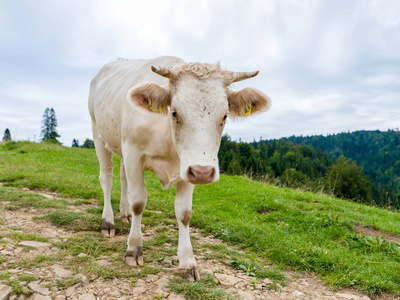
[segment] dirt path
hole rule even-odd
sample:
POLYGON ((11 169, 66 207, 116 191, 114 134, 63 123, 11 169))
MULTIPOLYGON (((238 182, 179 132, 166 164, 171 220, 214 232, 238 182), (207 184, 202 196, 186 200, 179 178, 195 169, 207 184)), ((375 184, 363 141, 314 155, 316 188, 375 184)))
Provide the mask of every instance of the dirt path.
MULTIPOLYGON (((88 300, 111 299, 184 299, 182 295, 171 292, 166 286, 174 278, 178 276, 176 272, 177 267, 173 261, 164 260, 157 262, 158 266, 162 270, 155 275, 147 275, 133 282, 131 278, 123 278, 105 279, 100 276, 86 276, 68 263, 68 259, 73 260, 73 256, 67 257, 67 261, 50 261, 46 264, 39 267, 32 263, 20 264, 24 261, 30 261, 34 258, 39 261, 38 257, 56 254, 65 251, 53 245, 67 240, 77 234, 57 227, 47 221, 35 219, 44 211, 28 208, 17 210, 7 210, 3 208, 9 203, 2 201, 0 211, 0 232, 2 236, 12 233, 16 235, 21 234, 35 233, 39 236, 48 238, 48 242, 41 242, 25 240, 19 241, 15 238, 3 237, 0 241, 1 275, 0 292, 0 299, 53 299, 75 299, 88 300), (18 281, 24 294, 17 296, 4 284, 18 281), (30 276, 36 277, 33 281, 22 279, 30 276), (73 284, 66 288, 65 283, 72 282, 73 284)), ((284 287, 275 284, 269 279, 260 279, 244 275, 227 265, 213 258, 211 251, 196 256, 200 271, 211 274, 221 289, 234 298, 243 299, 343 299, 366 300, 370 298, 364 294, 349 289, 338 291, 333 291, 315 276, 308 274, 301 274, 294 272, 286 272, 288 286, 284 287)), ((84 258, 103 268, 111 265, 118 255, 103 256, 95 259, 83 252, 76 257, 84 258)), ((196 240, 196 245, 224 244, 212 236, 203 236, 198 229, 191 229, 191 234, 196 240)), ((144 240, 150 239, 157 234, 156 230, 144 230, 144 240)), ((40 192, 44 197, 57 200, 55 194, 40 192)), ((70 207, 76 211, 85 211, 88 205, 70 207)), ((119 240, 125 240, 127 236, 117 236, 119 240)), ((177 231, 171 225, 169 231, 177 231)), ((384 299, 400 299, 388 296, 384 299)), ((166 243, 163 247, 173 247, 166 243)))

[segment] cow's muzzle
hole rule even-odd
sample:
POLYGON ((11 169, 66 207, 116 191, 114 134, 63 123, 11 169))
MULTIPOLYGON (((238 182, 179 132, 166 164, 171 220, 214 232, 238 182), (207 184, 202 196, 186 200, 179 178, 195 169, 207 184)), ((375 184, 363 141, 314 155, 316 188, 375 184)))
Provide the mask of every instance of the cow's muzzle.
POLYGON ((215 173, 215 168, 212 166, 205 166, 195 165, 193 166, 189 166, 187 174, 187 176, 190 182, 194 184, 206 184, 210 183, 214 181, 215 173))

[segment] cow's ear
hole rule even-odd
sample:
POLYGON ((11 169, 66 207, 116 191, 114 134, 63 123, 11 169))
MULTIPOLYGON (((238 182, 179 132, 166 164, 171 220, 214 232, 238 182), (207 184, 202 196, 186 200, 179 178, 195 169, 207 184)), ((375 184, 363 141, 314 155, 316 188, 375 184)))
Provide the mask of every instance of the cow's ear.
POLYGON ((162 113, 166 114, 171 103, 171 94, 169 90, 158 85, 153 83, 146 83, 136 86, 129 90, 127 96, 129 101, 131 101, 136 105, 142 108, 152 112, 162 113))
POLYGON ((269 97, 263 93, 255 89, 251 88, 246 88, 239 91, 233 91, 228 94, 229 110, 229 115, 234 118, 239 117, 245 117, 254 114, 262 112, 268 109, 270 102, 269 97))

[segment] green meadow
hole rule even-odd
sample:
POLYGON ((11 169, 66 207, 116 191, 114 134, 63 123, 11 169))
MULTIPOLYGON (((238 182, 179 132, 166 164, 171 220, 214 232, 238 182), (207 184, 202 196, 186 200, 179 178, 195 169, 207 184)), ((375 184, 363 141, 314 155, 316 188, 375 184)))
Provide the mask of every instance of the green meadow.
MULTIPOLYGON (((258 256, 282 269, 313 272, 319 275, 331 288, 352 287, 370 294, 394 293, 400 296, 400 213, 331 197, 326 195, 306 192, 300 190, 280 188, 240 177, 222 175, 216 184, 195 187, 193 201, 193 214, 191 225, 196 227, 246 251, 249 257, 258 256), (360 225, 381 232, 383 236, 370 236, 356 231, 360 225), (385 234, 395 237, 391 242, 386 241, 385 234)), ((49 143, 9 142, 0 144, 0 180, 4 187, 39 189, 56 192, 61 195, 80 203, 95 198, 102 201, 102 192, 98 179, 99 167, 95 151, 81 148, 69 148, 49 143)), ((175 187, 165 192, 158 181, 150 172, 146 172, 146 186, 148 194, 147 209, 161 211, 164 218, 174 218, 174 204, 175 187)), ((101 220, 101 209, 92 208, 92 217, 87 217, 81 222, 71 222, 82 217, 77 213, 63 213, 63 203, 52 204, 48 201, 43 203, 49 207, 56 204, 59 209, 46 217, 53 222, 62 225, 62 222, 75 223, 85 228, 71 228, 75 230, 100 230, 101 220)), ((119 171, 119 158, 115 156, 112 198, 114 212, 118 212, 120 194, 119 171)), ((238 268, 247 268, 254 276, 263 277, 263 269, 252 269, 252 262, 238 263, 238 268)), ((31 196, 16 203, 11 209, 17 209, 23 205, 35 207, 35 198, 31 196)), ((116 234, 126 234, 129 226, 116 221, 116 234)), ((150 214, 144 214, 143 221, 147 226, 151 226, 150 214)), ((8 198, 14 190, 18 189, 8 190, 8 198)))

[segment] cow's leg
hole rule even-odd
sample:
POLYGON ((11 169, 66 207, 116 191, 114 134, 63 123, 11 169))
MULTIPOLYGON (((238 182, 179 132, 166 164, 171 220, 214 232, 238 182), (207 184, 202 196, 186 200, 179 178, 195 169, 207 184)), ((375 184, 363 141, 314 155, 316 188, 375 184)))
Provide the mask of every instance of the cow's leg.
POLYGON ((200 279, 199 273, 197 269, 197 264, 194 257, 191 243, 190 239, 189 228, 189 224, 191 219, 192 211, 191 213, 192 205, 192 197, 194 185, 183 181, 177 183, 176 195, 175 204, 175 212, 178 223, 179 229, 178 256, 180 272, 184 278, 188 279, 189 281, 198 280, 200 279))
POLYGON ((100 163, 100 182, 104 195, 104 205, 103 209, 102 220, 101 233, 106 237, 115 237, 115 232, 114 217, 111 202, 111 196, 112 180, 113 172, 112 153, 106 148, 103 140, 98 135, 94 125, 93 132, 94 140, 96 152, 100 163))
POLYGON ((121 222, 128 223, 131 221, 132 215, 131 210, 129 205, 128 196, 127 182, 125 168, 123 159, 121 159, 120 171, 121 191, 121 199, 119 208, 120 210, 120 218, 121 222))
POLYGON ((128 237, 128 247, 125 256, 125 263, 131 266, 141 265, 140 266, 144 265, 143 256, 143 250, 142 245, 143 241, 143 237, 141 229, 141 222, 142 216, 147 200, 147 194, 144 183, 144 174, 143 167, 139 164, 131 163, 131 161, 127 159, 124 161, 129 161, 129 164, 125 165, 128 185, 128 199, 131 210, 133 212, 130 233, 128 237))

